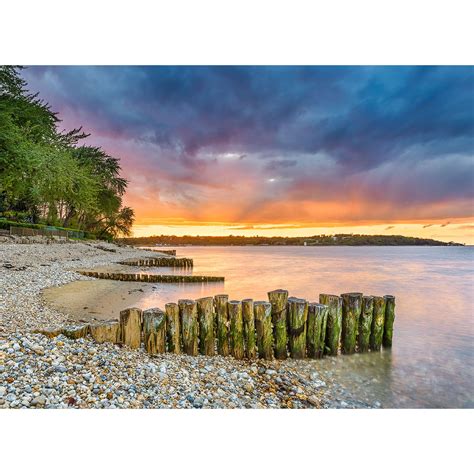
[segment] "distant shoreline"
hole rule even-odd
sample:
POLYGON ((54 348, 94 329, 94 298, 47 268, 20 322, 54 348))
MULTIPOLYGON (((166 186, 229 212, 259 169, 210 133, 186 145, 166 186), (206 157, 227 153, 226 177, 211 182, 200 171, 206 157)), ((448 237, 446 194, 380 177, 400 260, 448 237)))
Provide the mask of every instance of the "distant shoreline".
POLYGON ((369 235, 338 234, 334 235, 321 235, 306 237, 265 237, 257 236, 249 237, 228 235, 230 236, 171 236, 167 235, 127 238, 119 239, 119 242, 134 246, 165 247, 200 246, 295 246, 318 247, 351 246, 462 246, 466 244, 454 242, 445 242, 432 239, 394 235, 369 235))

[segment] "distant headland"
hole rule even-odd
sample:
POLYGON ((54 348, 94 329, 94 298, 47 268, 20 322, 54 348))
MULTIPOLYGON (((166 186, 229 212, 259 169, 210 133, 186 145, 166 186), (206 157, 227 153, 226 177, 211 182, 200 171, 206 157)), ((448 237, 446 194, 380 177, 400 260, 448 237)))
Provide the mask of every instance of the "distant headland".
POLYGON ((350 234, 338 234, 334 235, 318 235, 307 237, 274 237, 252 236, 251 237, 230 235, 226 236, 176 236, 165 235, 119 239, 123 243, 136 246, 181 246, 185 245, 208 246, 322 246, 461 246, 465 244, 453 242, 444 242, 432 239, 411 237, 399 235, 372 235, 350 234))

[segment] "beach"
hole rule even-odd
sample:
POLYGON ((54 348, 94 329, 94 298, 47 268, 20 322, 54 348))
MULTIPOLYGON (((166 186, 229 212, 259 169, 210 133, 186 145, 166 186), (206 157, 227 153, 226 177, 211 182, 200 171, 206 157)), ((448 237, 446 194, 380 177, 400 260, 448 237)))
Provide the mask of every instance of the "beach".
POLYGON ((38 328, 56 326, 78 320, 108 319, 109 314, 100 314, 100 304, 110 310, 110 317, 118 309, 134 303, 135 290, 147 284, 101 281, 85 277, 74 271, 112 265, 123 259, 157 254, 148 251, 102 243, 37 243, 19 244, 13 240, 0 244, 0 408, 320 408, 379 407, 381 402, 357 399, 322 370, 319 361, 304 360, 270 361, 239 361, 229 357, 209 357, 166 354, 151 356, 142 349, 134 350, 107 343, 98 344, 88 337, 77 341, 61 336, 50 339, 33 331, 38 328), (73 282, 75 286, 63 293, 59 302, 54 303, 54 289, 73 282), (124 300, 107 301, 107 295, 116 294, 117 285, 121 285, 124 300), (79 304, 86 299, 88 303, 81 313, 79 304))

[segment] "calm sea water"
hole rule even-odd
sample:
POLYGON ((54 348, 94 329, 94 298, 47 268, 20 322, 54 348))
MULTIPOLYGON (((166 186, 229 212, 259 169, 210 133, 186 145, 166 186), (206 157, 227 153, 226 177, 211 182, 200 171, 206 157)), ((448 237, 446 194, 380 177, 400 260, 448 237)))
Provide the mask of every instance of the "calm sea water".
MULTIPOLYGON (((142 307, 160 306, 180 298, 195 298, 224 292, 229 294, 231 299, 267 299, 267 291, 279 288, 288 289, 291 295, 317 302, 319 293, 340 293, 354 291, 377 295, 392 294, 397 298, 393 348, 379 353, 339 357, 320 362, 318 367, 331 372, 342 385, 357 397, 370 401, 377 400, 385 407, 474 407, 474 305, 474 247, 184 247, 178 249, 178 256, 193 257, 194 263, 193 274, 226 276, 223 284, 159 285, 153 292, 145 293, 140 303, 142 307)), ((183 272, 178 269, 165 269, 170 272, 183 272)), ((152 269, 162 274, 164 269, 152 269)))

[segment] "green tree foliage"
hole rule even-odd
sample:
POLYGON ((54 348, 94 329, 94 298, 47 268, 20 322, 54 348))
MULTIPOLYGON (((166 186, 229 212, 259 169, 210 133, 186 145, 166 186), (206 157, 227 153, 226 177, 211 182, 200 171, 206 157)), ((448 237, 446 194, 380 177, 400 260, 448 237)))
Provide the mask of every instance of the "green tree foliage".
POLYGON ((121 177, 119 160, 106 154, 101 148, 82 145, 81 141, 88 137, 80 128, 66 132, 58 130, 60 120, 55 112, 35 94, 27 92, 27 84, 19 75, 21 68, 9 66, 0 66, 0 216, 22 221, 72 227, 95 233, 103 238, 111 238, 121 235, 129 235, 134 219, 133 209, 122 206, 122 199, 127 187, 127 180, 121 177))

